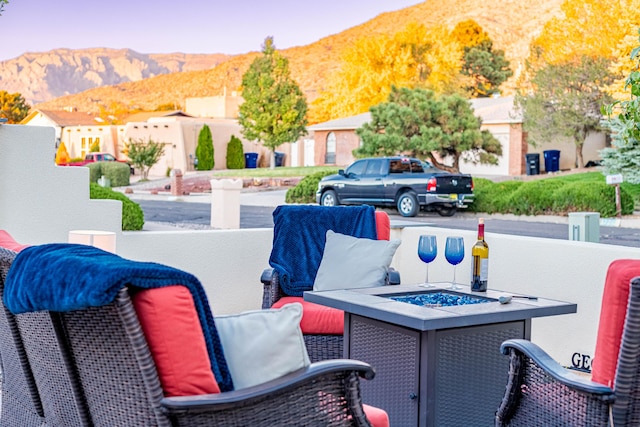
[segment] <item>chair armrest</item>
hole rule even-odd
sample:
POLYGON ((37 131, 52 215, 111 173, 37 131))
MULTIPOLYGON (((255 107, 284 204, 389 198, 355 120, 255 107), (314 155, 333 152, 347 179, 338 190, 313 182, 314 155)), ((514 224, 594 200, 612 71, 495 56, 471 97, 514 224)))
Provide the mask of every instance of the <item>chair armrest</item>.
MULTIPOLYGON (((535 419, 543 413, 546 417, 557 418, 558 424, 563 424, 562 420, 571 412, 573 417, 586 417, 590 419, 602 419, 606 425, 609 406, 614 400, 614 393, 611 388, 574 374, 560 365, 538 346, 529 341, 520 339, 512 339, 504 342, 501 347, 501 352, 510 358, 509 376, 504 397, 496 414, 496 426, 508 425, 515 420, 535 419), (574 408, 589 408, 587 413, 581 414, 574 408), (563 396, 559 400, 556 396, 563 396)), ((572 425, 581 425, 578 420, 572 425)), ((517 420, 514 425, 520 425, 517 420)), ((592 425, 600 425, 596 422, 592 425)))
POLYGON ((282 293, 281 289, 279 285, 279 276, 275 269, 271 268, 266 268, 262 273, 260 279, 263 285, 263 294, 262 309, 269 309, 277 301, 282 297, 282 293))
POLYGON ((301 369, 279 378, 256 386, 224 393, 192 396, 171 397, 162 399, 161 404, 163 412, 170 418, 174 420, 184 417, 210 417, 215 421, 217 416, 230 417, 229 413, 234 413, 233 417, 248 417, 253 413, 263 424, 246 424, 246 420, 236 425, 300 425, 305 423, 297 416, 292 414, 308 413, 317 416, 324 411, 312 409, 324 408, 330 412, 330 406, 342 399, 338 394, 346 397, 350 407, 350 414, 363 414, 362 410, 358 378, 372 379, 375 375, 373 368, 364 362, 345 359, 336 359, 314 363, 306 368, 301 369), (274 406, 278 420, 267 418, 270 416, 268 408, 274 406), (300 408, 300 405, 309 405, 308 409, 300 408), (292 403, 294 398, 296 403, 292 403))
POLYGON ((400 285, 401 281, 400 274, 398 271, 391 267, 390 267, 387 272, 387 281, 386 285, 400 285))

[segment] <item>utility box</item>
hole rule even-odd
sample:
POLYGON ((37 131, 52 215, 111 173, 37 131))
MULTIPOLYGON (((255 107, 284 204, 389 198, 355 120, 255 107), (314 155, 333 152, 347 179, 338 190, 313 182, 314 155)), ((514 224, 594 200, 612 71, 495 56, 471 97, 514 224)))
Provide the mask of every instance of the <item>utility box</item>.
POLYGON ((596 212, 576 212, 568 214, 569 222, 569 231, 568 236, 569 240, 593 242, 598 244, 600 232, 599 230, 600 214, 596 212))

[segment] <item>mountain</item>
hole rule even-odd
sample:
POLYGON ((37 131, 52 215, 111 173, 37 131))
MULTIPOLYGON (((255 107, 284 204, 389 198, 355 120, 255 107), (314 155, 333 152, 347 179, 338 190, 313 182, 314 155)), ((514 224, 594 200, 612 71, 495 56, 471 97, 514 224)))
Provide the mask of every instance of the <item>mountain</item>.
MULTIPOLYGON (((560 6, 564 0, 532 0, 524 2, 520 0, 431 0, 397 11, 384 13, 365 23, 305 46, 289 48, 280 52, 289 59, 292 76, 298 83, 310 102, 323 90, 328 75, 339 67, 342 52, 360 38, 383 33, 392 34, 402 30, 411 22, 418 22, 427 26, 446 25, 451 28, 460 21, 472 19, 484 28, 493 40, 496 48, 504 50, 516 75, 502 87, 507 94, 513 91, 514 84, 527 56, 530 42, 540 34, 545 23, 550 19, 561 14, 560 6)), ((67 95, 35 105, 43 109, 61 109, 72 106, 81 111, 96 112, 103 106, 108 106, 114 102, 121 102, 132 108, 151 110, 162 104, 173 103, 183 105, 186 97, 220 96, 226 90, 236 90, 240 87, 242 75, 259 52, 253 52, 231 57, 212 68, 158 75, 116 84, 94 88, 74 95, 67 95)), ((86 77, 80 80, 86 84, 94 74, 93 64, 101 64, 97 54, 93 61, 88 58, 82 65, 86 77)), ((73 92, 72 77, 67 84, 59 77, 54 79, 59 95, 73 92)), ((33 93, 43 93, 35 81, 27 79, 33 93)), ((158 74, 153 67, 145 68, 148 74, 158 74)), ((4 80, 4 71, 0 67, 0 78, 4 80)), ((103 78, 108 81, 105 69, 103 78)), ((0 80, 0 89, 5 84, 0 80)))
POLYGON ((66 95, 78 93, 97 87, 137 81, 169 73, 209 69, 229 59, 232 55, 218 54, 186 54, 182 53, 160 54, 142 54, 129 49, 94 48, 78 50, 58 49, 42 53, 26 53, 17 58, 0 62, 0 89, 12 93, 19 92, 32 105, 66 95))

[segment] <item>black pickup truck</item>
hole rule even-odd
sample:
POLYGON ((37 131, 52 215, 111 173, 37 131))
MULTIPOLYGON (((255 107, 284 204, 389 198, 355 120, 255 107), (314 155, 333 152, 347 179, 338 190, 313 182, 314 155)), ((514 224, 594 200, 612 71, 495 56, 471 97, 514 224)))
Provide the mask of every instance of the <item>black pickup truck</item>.
POLYGON ((395 206, 401 215, 407 217, 415 217, 420 210, 435 211, 442 216, 453 216, 458 208, 466 208, 473 200, 473 180, 469 174, 453 174, 436 168, 430 163, 413 158, 401 157, 381 157, 357 160, 345 170, 340 169, 338 175, 331 175, 321 179, 316 194, 316 202, 324 206, 367 204, 375 206, 395 206))

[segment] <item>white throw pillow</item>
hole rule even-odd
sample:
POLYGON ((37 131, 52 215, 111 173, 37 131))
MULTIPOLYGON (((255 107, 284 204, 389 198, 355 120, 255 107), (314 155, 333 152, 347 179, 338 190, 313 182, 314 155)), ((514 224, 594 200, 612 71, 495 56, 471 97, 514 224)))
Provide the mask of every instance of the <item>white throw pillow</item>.
POLYGON ((384 286, 386 275, 394 255, 401 241, 397 240, 387 241, 353 237, 328 230, 326 234, 326 242, 322 259, 315 278, 313 290, 317 291, 384 286))
POLYGON ((302 317, 302 305, 298 303, 290 303, 279 309, 248 311, 235 315, 215 316, 215 323, 235 389, 240 389, 260 384, 280 377, 296 370, 310 365, 309 359, 300 327, 300 321, 302 317))

